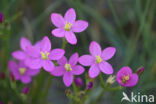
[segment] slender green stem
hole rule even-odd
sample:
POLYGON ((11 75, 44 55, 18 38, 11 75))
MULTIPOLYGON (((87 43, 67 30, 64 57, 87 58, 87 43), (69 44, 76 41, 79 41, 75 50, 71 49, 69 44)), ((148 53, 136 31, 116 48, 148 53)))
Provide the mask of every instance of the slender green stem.
POLYGON ((77 95, 78 90, 74 82, 73 81, 72 85, 74 92, 75 95, 77 95))
POLYGON ((101 87, 105 87, 104 81, 102 75, 102 74, 101 72, 99 76, 100 80, 100 83, 101 87))
POLYGON ((62 49, 65 49, 66 47, 67 42, 64 37, 63 39, 62 37, 63 42, 62 47, 62 49))
POLYGON ((49 89, 51 85, 53 76, 49 75, 48 79, 45 90, 43 97, 43 102, 41 103, 45 103, 46 102, 46 98, 48 94, 49 89))

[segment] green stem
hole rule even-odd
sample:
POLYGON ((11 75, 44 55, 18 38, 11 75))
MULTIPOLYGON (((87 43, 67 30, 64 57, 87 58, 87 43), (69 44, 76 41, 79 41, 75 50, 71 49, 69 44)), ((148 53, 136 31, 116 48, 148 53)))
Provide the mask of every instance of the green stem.
POLYGON ((77 91, 78 91, 76 86, 74 82, 73 81, 72 86, 74 91, 75 97, 77 95, 77 91))
POLYGON ((46 102, 46 98, 48 94, 48 92, 52 82, 52 78, 54 78, 50 75, 47 82, 45 90, 43 97, 43 102, 41 103, 45 103, 46 102))
POLYGON ((99 76, 100 80, 100 83, 101 87, 105 87, 104 81, 102 75, 102 74, 101 72, 99 76))
POLYGON ((62 47, 62 49, 65 49, 66 47, 67 42, 64 37, 63 39, 62 37, 63 42, 62 47))

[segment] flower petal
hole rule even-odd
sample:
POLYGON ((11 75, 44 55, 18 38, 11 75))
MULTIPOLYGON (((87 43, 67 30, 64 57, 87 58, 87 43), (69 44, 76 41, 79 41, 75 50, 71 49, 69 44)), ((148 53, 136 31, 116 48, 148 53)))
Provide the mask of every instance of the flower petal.
POLYGON ((44 60, 43 63, 43 68, 48 72, 50 72, 54 69, 54 65, 52 61, 48 60, 44 60))
POLYGON ((64 37, 65 33, 65 30, 62 28, 57 28, 53 30, 52 29, 52 34, 56 37, 64 37))
POLYGON ((89 76, 92 78, 94 78, 98 76, 100 72, 100 70, 97 64, 93 64, 90 68, 89 71, 89 76))
POLYGON ((71 69, 73 69, 72 72, 74 75, 80 75, 86 70, 80 65, 76 65, 71 69))
POLYGON ((77 52, 73 54, 72 54, 70 58, 69 59, 69 63, 72 65, 76 65, 79 57, 78 53, 77 52))
POLYGON ((128 80, 126 84, 125 84, 122 86, 129 87, 135 86, 138 82, 138 75, 137 74, 133 74, 130 76, 130 80, 128 80))
POLYGON ((41 68, 43 63, 42 64, 43 61, 39 58, 35 59, 28 59, 26 63, 26 66, 27 64, 30 68, 31 69, 40 69, 41 68), (29 61, 29 62, 28 63, 28 61, 29 61))
POLYGON ((67 62, 67 58, 64 56, 56 62, 60 65, 65 65, 67 62))
POLYGON ((8 62, 8 69, 9 67, 10 71, 14 72, 12 71, 17 70, 18 66, 15 61, 11 60, 8 62))
POLYGON ((94 64, 94 57, 93 57, 89 55, 84 55, 79 58, 79 63, 83 65, 84 66, 89 66, 93 64, 94 64))
POLYGON ((28 46, 32 46, 31 42, 26 38, 24 37, 22 37, 20 41, 20 47, 23 48, 21 49, 25 51, 28 46))
POLYGON ((16 51, 12 53, 12 56, 16 59, 20 60, 24 60, 26 57, 26 56, 25 52, 21 51, 16 51))
POLYGON ((33 76, 37 75, 40 71, 40 69, 34 69, 36 70, 33 69, 29 69, 26 71, 27 75, 33 76))
POLYGON ((45 51, 49 52, 51 49, 51 43, 48 37, 46 35, 41 41, 40 45, 41 49, 41 51, 45 52, 45 51))
POLYGON ((88 22, 81 20, 79 20, 75 22, 72 27, 72 31, 75 32, 81 32, 85 30, 88 26, 88 22))
POLYGON ((90 43, 89 50, 91 54, 91 55, 96 56, 100 56, 101 54, 101 48, 99 44, 97 42, 93 41, 90 43))
POLYGON ((51 16, 51 20, 53 24, 57 27, 64 27, 65 25, 65 23, 64 19, 60 14, 56 13, 52 13, 51 16))
POLYGON ((23 76, 22 75, 21 80, 24 84, 27 84, 31 82, 31 77, 29 76, 23 76))
POLYGON ((72 8, 71 8, 66 11, 68 12, 66 12, 64 17, 65 21, 70 22, 72 24, 75 22, 76 16, 75 10, 72 8))
POLYGON ((54 76, 62 76, 65 72, 64 66, 57 66, 54 68, 55 69, 51 71, 51 74, 54 76))
POLYGON ((76 37, 74 33, 70 31, 66 31, 65 33, 65 37, 68 42, 73 45, 74 45, 78 42, 77 41, 76 37))
POLYGON ((104 49, 101 56, 103 60, 108 60, 113 57, 116 51, 116 48, 112 47, 107 47, 109 48, 104 49))
POLYGON ((49 59, 52 60, 58 60, 64 56, 65 52, 63 49, 54 49, 50 52, 49 59))
POLYGON ((37 48, 33 46, 31 46, 27 48, 26 53, 31 57, 35 58, 40 56, 40 50, 37 48))
POLYGON ((100 70, 104 73, 107 74, 113 74, 113 68, 112 67, 108 62, 102 61, 99 65, 100 70))
POLYGON ((117 72, 117 76, 118 80, 123 77, 123 75, 133 74, 132 73, 132 71, 130 67, 129 66, 125 66, 123 67, 117 72))
POLYGON ((72 73, 68 72, 66 72, 63 77, 64 84, 68 87, 72 84, 73 80, 73 76, 72 73))

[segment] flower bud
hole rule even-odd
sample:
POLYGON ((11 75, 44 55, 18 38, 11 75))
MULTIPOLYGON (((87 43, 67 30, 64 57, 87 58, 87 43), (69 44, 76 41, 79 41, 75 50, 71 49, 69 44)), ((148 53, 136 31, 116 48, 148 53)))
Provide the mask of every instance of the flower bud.
POLYGON ((10 74, 10 80, 13 82, 15 82, 15 77, 11 72, 10 74))
POLYGON ((0 72, 0 79, 5 79, 5 73, 4 72, 0 72))
POLYGON ((29 93, 29 87, 27 86, 23 88, 22 93, 26 95, 29 93))
POLYGON ((87 89, 90 90, 93 86, 93 82, 91 81, 90 81, 87 86, 87 89))
POLYGON ((4 17, 2 13, 0 11, 0 24, 4 21, 4 17))
POLYGON ((66 89, 68 90, 65 90, 65 93, 68 97, 71 93, 71 90, 70 89, 66 89))
POLYGON ((75 82, 76 86, 81 86, 79 87, 83 86, 83 82, 81 78, 79 77, 77 78, 76 78, 74 82, 75 82))
POLYGON ((141 75, 144 71, 145 68, 144 67, 140 67, 136 72, 136 74, 141 75))

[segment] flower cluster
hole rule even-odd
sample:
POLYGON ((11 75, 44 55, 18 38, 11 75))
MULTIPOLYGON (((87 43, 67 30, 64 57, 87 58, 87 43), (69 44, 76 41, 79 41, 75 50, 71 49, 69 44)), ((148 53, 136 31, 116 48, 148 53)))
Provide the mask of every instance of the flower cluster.
MULTIPOLYGON (((24 37, 21 38, 20 43, 21 50, 18 50, 12 53, 13 57, 18 60, 18 63, 12 60, 9 61, 8 66, 11 72, 15 77, 16 80, 20 80, 24 83, 30 83, 31 81, 31 77, 37 75, 40 71, 41 68, 48 72, 52 75, 57 77, 62 76, 64 84, 68 87, 72 84, 74 79, 74 75, 80 75, 84 73, 86 69, 82 66, 90 66, 88 74, 91 79, 96 78, 100 73, 101 72, 104 74, 112 75, 114 71, 112 70, 114 70, 112 66, 108 61, 110 59, 114 56, 116 52, 116 48, 114 47, 108 47, 103 50, 102 50, 100 45, 96 42, 92 41, 89 46, 89 50, 90 54, 86 54, 79 57, 79 55, 77 52, 71 55, 68 61, 64 55, 65 55, 65 50, 60 48, 52 49, 51 43, 48 37, 46 35, 43 39, 37 42, 33 45, 32 44, 29 40, 24 37), (57 62, 57 64, 54 64, 53 60, 57 62)), ((60 14, 56 13, 52 13, 51 16, 51 20, 52 22, 57 28, 53 30, 52 31, 53 36, 60 37, 65 37, 66 40, 71 44, 76 44, 77 42, 76 36, 75 36, 74 32, 77 33, 84 31, 88 26, 88 22, 87 22, 83 20, 77 20, 76 22, 76 15, 75 10, 72 8, 65 13, 64 19, 60 14)), ((134 73, 133 74, 131 70, 128 66, 124 66, 126 67, 121 68, 117 74, 116 77, 117 82, 122 86, 126 87, 130 87, 136 85, 138 81, 138 75, 134 73)), ((75 81, 76 85, 82 86, 83 84, 82 80, 78 77, 75 81)), ((114 77, 111 76, 107 81, 107 83, 111 84, 115 82, 114 77)), ((91 89, 93 85, 93 81, 92 81, 88 83, 88 89, 91 89)))

